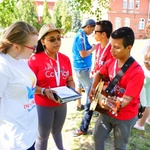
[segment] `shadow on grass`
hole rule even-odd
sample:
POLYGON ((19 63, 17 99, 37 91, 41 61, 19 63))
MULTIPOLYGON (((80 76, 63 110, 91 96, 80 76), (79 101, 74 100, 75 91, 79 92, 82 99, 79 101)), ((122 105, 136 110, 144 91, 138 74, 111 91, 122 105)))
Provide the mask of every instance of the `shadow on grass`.
MULTIPOLYGON (((132 129, 131 134, 128 145, 127 146, 127 150, 150 150, 150 141, 149 143, 150 137, 150 126, 146 124, 146 129, 145 131, 141 131, 134 129, 132 129)), ((73 137, 73 136, 74 135, 69 135, 72 136, 72 137, 68 139, 72 140, 70 147, 71 148, 67 150, 93 150, 93 136, 90 134, 86 134, 88 135, 82 135, 77 137, 73 137)), ((68 131, 66 126, 65 128, 65 132, 72 132, 72 130, 78 129, 80 125, 82 117, 83 117, 83 111, 80 112, 76 111, 73 113, 71 113, 67 115, 67 120, 68 120, 66 124, 69 126, 68 131)), ((113 150, 114 144, 113 133, 111 132, 109 137, 106 142, 106 146, 105 150, 113 150)), ((89 128, 90 132, 93 130, 97 117, 92 117, 92 119, 89 128)))
MULTIPOLYGON (((95 124, 97 117, 92 117, 89 127, 89 133, 86 135, 82 135, 77 137, 73 137, 73 133, 72 135, 73 130, 79 129, 83 115, 84 111, 76 111, 76 102, 72 102, 68 103, 68 111, 67 115, 63 129, 62 133, 64 146, 65 150, 94 150, 93 145, 93 138, 92 134, 91 134, 95 124)), ((150 150, 150 141, 149 143, 150 137, 150 125, 145 124, 147 125, 145 127, 146 130, 144 131, 140 131, 136 129, 133 128, 131 131, 131 134, 128 145, 127 146, 127 150, 150 150)), ((106 146, 105 150, 114 150, 114 145, 113 132, 111 132, 106 142, 106 146)), ((51 140, 52 138, 49 141, 49 143, 48 150, 55 150, 55 145, 53 141, 51 140)))

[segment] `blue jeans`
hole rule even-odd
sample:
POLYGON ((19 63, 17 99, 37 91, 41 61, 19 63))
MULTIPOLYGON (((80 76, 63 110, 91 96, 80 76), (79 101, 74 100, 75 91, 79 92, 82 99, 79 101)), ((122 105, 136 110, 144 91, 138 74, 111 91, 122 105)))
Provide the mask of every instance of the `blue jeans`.
POLYGON ((92 82, 92 79, 90 77, 90 73, 91 69, 89 68, 86 69, 80 70, 74 70, 75 73, 77 78, 78 82, 81 83, 85 91, 86 97, 86 101, 84 115, 82 119, 81 126, 80 125, 80 130, 84 132, 87 132, 89 125, 90 122, 92 117, 93 111, 88 110, 90 109, 90 101, 88 97, 88 96, 92 82))
POLYGON ((113 118, 107 114, 101 114, 97 120, 95 126, 93 134, 94 138, 94 150, 105 150, 105 142, 113 128, 114 142, 114 150, 126 150, 126 145, 127 145, 130 134, 130 132, 133 126, 136 122, 138 118, 137 116, 134 118, 130 120, 119 120, 115 118, 113 118))

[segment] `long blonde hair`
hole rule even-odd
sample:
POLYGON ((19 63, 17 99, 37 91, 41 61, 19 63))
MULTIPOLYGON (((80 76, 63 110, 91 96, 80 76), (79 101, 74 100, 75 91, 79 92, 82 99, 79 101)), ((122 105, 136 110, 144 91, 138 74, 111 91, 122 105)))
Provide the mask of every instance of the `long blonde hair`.
POLYGON ((13 44, 25 44, 27 42, 28 38, 31 34, 34 35, 38 35, 38 31, 32 26, 27 23, 22 21, 17 21, 19 22, 16 22, 12 24, 4 30, 0 41, 0 52, 7 53, 7 51, 12 45, 13 44))

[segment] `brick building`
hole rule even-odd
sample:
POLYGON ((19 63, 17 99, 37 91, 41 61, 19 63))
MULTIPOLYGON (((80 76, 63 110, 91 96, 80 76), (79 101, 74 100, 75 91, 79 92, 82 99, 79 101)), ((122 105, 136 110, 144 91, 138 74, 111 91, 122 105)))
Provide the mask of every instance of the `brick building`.
MULTIPOLYGON (((39 20, 40 21, 42 17, 43 13, 44 5, 43 7, 44 1, 45 0, 35 0, 35 4, 37 5, 37 13, 39 20)), ((56 1, 57 0, 47 0, 47 1, 49 8, 49 13, 52 15, 54 5, 56 1)))
POLYGON ((118 28, 123 26, 127 26, 131 27, 134 31, 136 39, 137 38, 145 38, 144 30, 146 22, 149 20, 150 16, 150 0, 110 0, 110 10, 107 15, 108 15, 108 19, 113 23, 114 29, 114 30, 118 28))
MULTIPOLYGON (((114 30, 118 28, 123 26, 127 26, 131 27, 134 31, 136 39, 137 38, 145 38, 145 35, 144 30, 146 22, 149 20, 150 16, 150 0, 110 0, 109 3, 110 10, 107 12, 108 11, 104 11, 102 19, 106 19, 110 20, 113 24, 114 30)), ((37 11, 40 21, 43 11, 43 6, 44 0, 35 0, 35 2, 38 6, 37 7, 37 11)), ((52 13, 54 5, 56 1, 57 0, 47 0, 49 6, 49 10, 50 14, 52 13)), ((93 2, 96 2, 98 0, 93 0, 93 2)))

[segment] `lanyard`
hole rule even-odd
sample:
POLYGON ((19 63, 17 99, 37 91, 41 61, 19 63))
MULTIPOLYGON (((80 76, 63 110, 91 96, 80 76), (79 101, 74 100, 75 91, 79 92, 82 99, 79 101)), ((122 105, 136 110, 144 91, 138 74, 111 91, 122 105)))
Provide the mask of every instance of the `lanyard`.
POLYGON ((57 52, 56 65, 57 63, 57 69, 55 69, 53 64, 50 58, 50 62, 51 66, 53 66, 55 76, 56 80, 56 85, 59 86, 60 84, 60 67, 58 54, 57 52))
POLYGON ((115 77, 116 73, 117 61, 116 59, 114 66, 114 70, 113 77, 115 77))
MULTIPOLYGON (((104 64, 104 61, 102 61, 103 56, 108 47, 109 46, 110 42, 107 43, 107 45, 105 47, 100 57, 100 50, 99 50, 99 53, 98 53, 98 58, 101 58, 98 60, 98 64, 100 64, 103 65, 104 64)), ((100 48, 99 49, 100 49, 100 48)))

